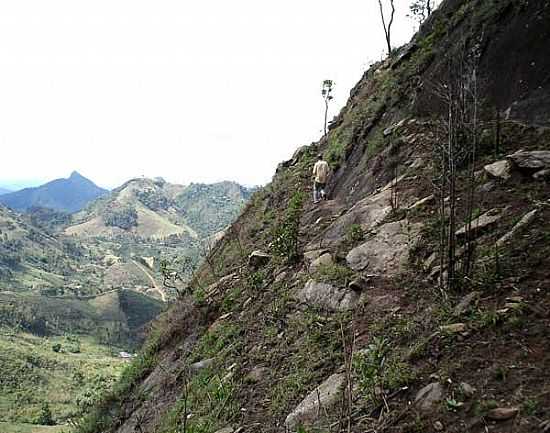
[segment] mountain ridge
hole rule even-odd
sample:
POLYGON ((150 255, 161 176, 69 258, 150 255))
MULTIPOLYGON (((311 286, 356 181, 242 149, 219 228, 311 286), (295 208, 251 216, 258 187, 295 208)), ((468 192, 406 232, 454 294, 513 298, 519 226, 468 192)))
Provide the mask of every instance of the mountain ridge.
POLYGON ((95 185, 94 183, 74 170, 68 178, 62 178, 53 180, 37 187, 25 188, 21 190, 2 195, 0 198, 1 203, 15 210, 22 211, 27 211, 31 208, 36 207, 50 208, 50 209, 72 213, 80 210, 90 202, 107 193, 108 191, 95 185))

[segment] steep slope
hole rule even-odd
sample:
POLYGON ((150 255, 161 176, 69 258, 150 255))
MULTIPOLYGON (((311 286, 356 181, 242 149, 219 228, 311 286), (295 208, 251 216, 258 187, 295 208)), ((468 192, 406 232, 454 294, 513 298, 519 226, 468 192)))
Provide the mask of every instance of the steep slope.
POLYGON ((73 172, 68 179, 58 179, 47 183, 41 186, 33 188, 26 188, 22 190, 2 195, 0 202, 6 206, 19 211, 26 211, 33 207, 41 207, 68 212, 75 212, 80 210, 90 202, 107 193, 105 189, 100 188, 77 172, 73 172))
POLYGON ((255 194, 240 217, 226 232, 191 282, 193 297, 184 296, 154 327, 145 349, 112 392, 80 425, 79 432, 342 432, 521 432, 548 431, 550 420, 549 334, 550 222, 548 175, 550 168, 550 80, 546 46, 550 33, 550 2, 447 0, 426 22, 410 44, 369 70, 350 94, 349 102, 332 124, 328 137, 298 150, 292 159, 281 164, 271 184, 255 194), (311 202, 310 171, 317 153, 323 153, 334 168, 327 201, 315 207, 311 202))

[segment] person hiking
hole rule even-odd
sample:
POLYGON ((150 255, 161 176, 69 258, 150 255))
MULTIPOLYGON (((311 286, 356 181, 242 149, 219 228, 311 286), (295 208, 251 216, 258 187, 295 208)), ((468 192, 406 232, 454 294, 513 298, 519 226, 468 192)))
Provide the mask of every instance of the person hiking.
POLYGON ((327 200, 327 196, 325 192, 326 183, 328 179, 330 172, 330 168, 327 162, 323 160, 322 154, 318 154, 318 159, 313 168, 314 183, 313 194, 313 199, 314 203, 319 203, 320 200, 327 200))

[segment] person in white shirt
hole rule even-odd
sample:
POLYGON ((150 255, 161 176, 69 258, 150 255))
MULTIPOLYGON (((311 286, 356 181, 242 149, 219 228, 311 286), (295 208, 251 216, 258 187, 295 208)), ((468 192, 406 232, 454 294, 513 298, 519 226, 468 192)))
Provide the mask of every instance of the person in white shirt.
POLYGON ((314 203, 318 203, 321 200, 327 200, 327 196, 325 192, 326 183, 330 174, 330 168, 327 162, 323 160, 322 154, 318 154, 318 159, 313 168, 314 184, 313 193, 313 197, 314 203))

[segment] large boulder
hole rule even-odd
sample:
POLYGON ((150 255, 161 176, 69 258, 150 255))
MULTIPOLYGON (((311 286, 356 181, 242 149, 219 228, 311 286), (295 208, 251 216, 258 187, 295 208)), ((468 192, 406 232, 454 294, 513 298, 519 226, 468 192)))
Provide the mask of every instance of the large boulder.
POLYGON ((346 258, 348 264, 354 271, 360 271, 368 268, 370 273, 377 274, 393 275, 403 271, 407 264, 409 255, 409 249, 416 243, 422 224, 409 224, 407 220, 403 220, 382 225, 375 236, 350 251, 346 258))
POLYGON ((346 311, 354 308, 359 301, 360 296, 356 291, 349 289, 339 288, 329 284, 320 282, 310 279, 301 290, 297 293, 296 298, 300 301, 312 306, 333 311, 346 311))
POLYGON ((550 168, 550 151, 546 150, 538 150, 534 151, 519 151, 513 154, 507 156, 507 158, 513 162, 514 166, 521 170, 528 171, 539 171, 545 169, 550 168))
POLYGON ((512 166, 509 160, 501 160, 485 166, 484 169, 491 177, 507 180, 511 177, 512 166))
POLYGON ((306 397, 296 408, 296 409, 287 416, 285 423, 287 430, 294 431, 300 426, 306 426, 311 425, 318 421, 325 412, 332 410, 341 398, 345 385, 345 374, 335 374, 331 376, 309 394, 306 397))

